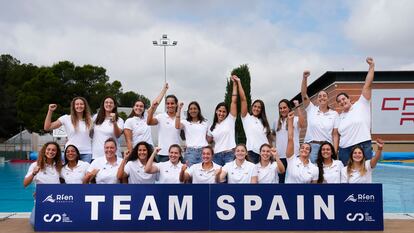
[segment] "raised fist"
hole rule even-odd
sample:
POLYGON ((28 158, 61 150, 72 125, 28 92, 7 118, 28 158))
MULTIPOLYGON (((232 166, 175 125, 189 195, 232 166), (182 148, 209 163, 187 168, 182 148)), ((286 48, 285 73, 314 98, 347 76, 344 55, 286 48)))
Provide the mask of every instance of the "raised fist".
POLYGON ((303 73, 303 78, 308 78, 310 75, 310 71, 309 70, 305 70, 303 73))
POLYGON ((49 111, 51 111, 52 112, 56 110, 57 106, 57 104, 49 104, 49 109, 48 107, 49 111))
POLYGON ((375 64, 373 58, 371 57, 367 57, 366 60, 367 63, 371 66, 375 64))

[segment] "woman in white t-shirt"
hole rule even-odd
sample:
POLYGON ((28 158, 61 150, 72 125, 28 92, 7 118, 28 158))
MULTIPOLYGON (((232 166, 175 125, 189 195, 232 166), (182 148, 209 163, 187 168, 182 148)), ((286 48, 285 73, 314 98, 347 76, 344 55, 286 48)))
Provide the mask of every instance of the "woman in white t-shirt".
POLYGON ((183 165, 180 161, 182 154, 182 149, 178 144, 174 144, 169 147, 168 154, 169 152, 169 157, 168 155, 169 160, 164 162, 154 163, 154 159, 161 149, 162 148, 156 147, 154 151, 148 160, 145 166, 145 172, 151 174, 158 174, 158 183, 163 184, 176 184, 180 183, 179 178, 181 169, 183 165))
POLYGON ((221 166, 225 164, 234 160, 234 154, 233 150, 236 146, 235 139, 235 125, 237 114, 237 98, 238 94, 237 89, 237 81, 234 80, 237 76, 233 75, 231 79, 233 83, 233 87, 231 100, 230 111, 228 109, 227 105, 223 102, 218 104, 215 109, 215 113, 213 123, 209 129, 207 139, 209 143, 214 142, 214 153, 213 161, 217 164, 221 166))
POLYGON ((294 113, 290 112, 288 115, 288 141, 286 151, 287 162, 288 164, 286 171, 286 183, 315 183, 318 178, 318 169, 315 165, 310 162, 309 156, 312 148, 309 143, 303 143, 300 147, 299 151, 299 155, 294 154, 294 113))
MULTIPOLYGON (((371 125, 371 107, 372 85, 374 77, 374 70, 375 64, 372 58, 368 57, 366 61, 369 66, 369 68, 361 94, 358 100, 352 105, 351 100, 347 94, 342 92, 337 95, 336 100, 337 103, 341 109, 341 112, 338 118, 337 129, 333 132, 339 136, 339 158, 345 166, 349 158, 352 148, 357 145, 360 145, 364 152, 366 159, 370 159, 372 156, 371 133, 370 129, 371 125)), ((334 148, 338 148, 336 144, 334 148)))
POLYGON ((187 164, 183 164, 180 174, 180 182, 187 183, 198 183, 198 184, 202 183, 207 184, 216 183, 216 177, 221 167, 213 162, 213 158, 214 152, 212 146, 206 146, 202 148, 202 162, 195 164, 188 168, 187 164))
POLYGON ((374 157, 368 160, 364 151, 362 147, 358 145, 353 148, 350 155, 347 166, 342 169, 341 174, 341 183, 372 183, 372 172, 381 157, 384 143, 381 139, 377 139, 376 142, 377 146, 377 150, 374 157))
MULTIPOLYGON (((123 119, 119 117, 117 109, 117 103, 115 99, 110 96, 106 96, 101 103, 100 109, 97 114, 93 117, 94 123, 93 129, 92 148, 93 152, 92 157, 94 159, 104 157, 104 143, 108 138, 112 138, 116 139, 116 143, 119 144, 118 138, 120 137, 123 131, 124 125, 123 119)), ((121 158, 121 151, 119 146, 116 155, 121 158)))
POLYGON ((208 128, 208 124, 206 120, 203 116, 201 112, 200 106, 197 101, 193 101, 189 103, 187 111, 187 116, 185 120, 181 120, 181 111, 183 106, 182 102, 179 104, 175 120, 175 127, 178 129, 183 129, 185 134, 186 142, 186 147, 184 157, 185 162, 188 166, 192 166, 193 164, 200 163, 202 159, 201 158, 202 148, 208 145, 207 139, 206 139, 208 128))
MULTIPOLYGON (((320 149, 318 150, 316 164, 318 168, 319 173, 318 174, 318 178, 317 183, 341 183, 341 172, 343 165, 341 161, 337 160, 337 156, 335 152, 334 146, 329 142, 324 142, 320 145, 320 149)), ((312 150, 314 149, 312 146, 312 150)))
POLYGON ((243 184, 252 183, 257 183, 258 179, 257 172, 255 168, 255 164, 252 163, 246 160, 248 154, 247 147, 243 144, 238 144, 235 149, 235 159, 231 162, 226 163, 219 171, 217 175, 218 182, 222 183, 226 181, 227 176, 227 183, 243 184))
POLYGON ((135 145, 132 151, 127 151, 124 153, 124 157, 118 169, 117 178, 123 181, 121 183, 138 184, 151 184, 155 183, 156 175, 152 174, 145 173, 145 166, 150 156, 153 152, 153 146, 143 140, 135 145))
POLYGON ((276 148, 270 146, 272 145, 265 143, 267 144, 263 144, 260 148, 260 158, 259 162, 255 165, 256 172, 258 177, 258 183, 279 183, 278 180, 278 173, 283 173, 285 172, 285 168, 278 155, 276 148))
POLYGON ((248 151, 248 159, 255 164, 259 162, 260 156, 260 148, 263 144, 267 144, 271 143, 271 132, 269 124, 266 115, 265 106, 263 100, 256 100, 252 103, 250 112, 248 109, 248 105, 246 96, 242 85, 240 80, 236 75, 235 79, 237 83, 241 104, 241 119, 246 137, 247 140, 246 144, 248 151))
MULTIPOLYGON (((277 150, 283 164, 287 170, 288 165, 286 157, 287 152, 286 151, 288 140, 288 128, 287 119, 288 113, 293 110, 290 101, 286 99, 282 99, 278 104, 279 110, 279 115, 277 120, 273 123, 272 133, 275 137, 275 146, 277 150)), ((306 126, 302 112, 299 108, 299 102, 296 100, 293 101, 297 114, 293 119, 293 134, 294 154, 297 155, 299 154, 299 146, 300 148, 299 139, 300 129, 306 126)), ((285 173, 279 173, 279 183, 285 183, 285 173)))
MULTIPOLYGON (((25 188, 33 182, 36 184, 60 184, 60 173, 62 169, 61 152, 60 146, 55 142, 46 142, 42 147, 38 155, 37 161, 31 164, 25 177, 23 183, 25 188)), ((35 218, 35 208, 34 206, 30 216, 30 224, 34 226, 35 218)))
POLYGON ((104 150, 105 156, 99 157, 92 161, 83 180, 83 183, 90 183, 94 181, 98 184, 113 184, 120 183, 117 177, 117 173, 121 162, 121 159, 117 157, 116 153, 117 151, 117 140, 111 137, 107 139, 104 143, 104 150))
POLYGON ((176 144, 180 144, 180 130, 175 127, 175 121, 178 105, 178 98, 174 95, 170 95, 166 96, 165 100, 166 112, 160 113, 154 117, 154 113, 162 100, 168 89, 168 84, 166 83, 157 98, 153 101, 151 106, 148 111, 147 124, 150 125, 158 125, 158 147, 162 149, 157 153, 156 162, 164 162, 169 160, 169 154, 168 150, 171 145, 176 144))
POLYGON ((144 141, 151 145, 153 145, 151 130, 151 127, 147 125, 147 120, 145 114, 145 102, 140 99, 135 102, 133 108, 124 125, 124 134, 128 150, 128 151, 132 151, 135 146, 138 142, 144 141))
POLYGON ((303 76, 301 88, 301 94, 304 108, 306 112, 307 116, 307 124, 306 133, 305 137, 304 142, 310 143, 312 150, 310 157, 311 162, 315 163, 318 156, 318 152, 321 145, 323 143, 326 141, 332 143, 333 145, 337 145, 339 140, 338 135, 334 133, 334 127, 337 122, 338 118, 338 113, 334 110, 331 109, 328 105, 328 93, 323 90, 318 92, 317 97, 316 104, 312 103, 307 93, 307 80, 310 75, 310 71, 306 70, 303 72, 303 76))
POLYGON ((61 172, 61 174, 62 182, 68 184, 82 184, 84 176, 85 176, 90 164, 86 162, 80 160, 80 155, 79 151, 77 147, 73 145, 68 145, 65 149, 64 156, 65 154, 64 165, 61 172))
POLYGON ((70 144, 74 145, 79 149, 80 155, 80 159, 86 162, 90 163, 92 159, 92 147, 91 140, 89 136, 90 129, 92 128, 92 122, 90 110, 88 103, 86 99, 82 97, 75 97, 71 102, 70 111, 70 115, 64 115, 52 122, 52 116, 57 107, 57 104, 50 104, 47 115, 44 122, 44 130, 48 131, 59 128, 63 125, 65 129, 67 136, 67 141, 65 147, 70 144))

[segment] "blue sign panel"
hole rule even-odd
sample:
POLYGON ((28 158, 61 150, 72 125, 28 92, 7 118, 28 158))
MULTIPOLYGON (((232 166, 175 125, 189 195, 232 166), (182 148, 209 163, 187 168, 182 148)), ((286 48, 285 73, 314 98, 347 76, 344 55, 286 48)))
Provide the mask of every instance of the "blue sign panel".
POLYGON ((383 230, 382 184, 329 184, 317 185, 303 184, 255 185, 249 184, 185 185, 181 184, 173 185, 164 184, 144 185, 38 185, 36 193, 36 208, 35 231, 164 231, 236 230, 383 230))

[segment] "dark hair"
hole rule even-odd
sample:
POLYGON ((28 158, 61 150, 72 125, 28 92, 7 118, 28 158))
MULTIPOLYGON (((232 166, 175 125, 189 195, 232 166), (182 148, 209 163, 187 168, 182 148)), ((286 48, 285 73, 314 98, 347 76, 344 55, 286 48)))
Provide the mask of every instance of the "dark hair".
POLYGON ((117 121, 119 116, 118 115, 117 107, 117 103, 114 97, 110 96, 106 96, 101 103, 100 108, 95 121, 95 124, 98 125, 102 124, 105 120, 106 116, 105 114, 104 103, 107 98, 112 99, 114 103, 114 107, 112 111, 112 113, 115 113, 116 115, 116 116, 115 120, 117 121))
POLYGON ((235 152, 238 146, 239 147, 240 146, 244 148, 246 152, 245 160, 249 161, 250 163, 251 161, 249 159, 247 147, 244 143, 241 143, 237 144, 234 150, 234 154, 235 156, 235 152))
POLYGON ((177 105, 175 109, 175 112, 177 112, 178 106, 178 99, 175 95, 171 94, 169 95, 167 95, 165 99, 165 105, 166 103, 168 98, 173 98, 176 105, 177 105))
POLYGON ((76 157, 76 165, 80 159, 80 153, 78 149, 75 145, 69 144, 71 145, 66 146, 64 153, 64 165, 67 165, 69 161, 67 159, 66 154, 69 147, 73 147, 75 151, 77 156, 76 157))
MULTIPOLYGON (((281 103, 285 103, 289 109, 289 113, 292 109, 292 106, 289 100, 285 99, 281 99, 283 100, 280 100, 278 104, 278 109, 281 103)), ((279 117, 276 131, 279 131, 281 129, 282 121, 282 117, 280 111, 279 112, 279 117)), ((288 125, 287 123, 286 126, 286 130, 288 126, 288 125)))
POLYGON ((324 178, 323 163, 324 159, 322 155, 322 147, 328 144, 331 149, 331 156, 332 160, 336 160, 337 159, 337 155, 336 155, 334 146, 329 142, 326 141, 321 144, 319 149, 318 152, 316 163, 319 170, 319 173, 317 183, 323 183, 324 178))
POLYGON ((187 116, 186 120, 190 122, 192 121, 192 117, 190 115, 189 110, 191 105, 195 105, 198 109, 199 111, 197 117, 199 121, 200 124, 201 122, 205 121, 205 119, 202 115, 200 106, 198 102, 194 101, 193 101, 189 103, 187 111, 187 116))
POLYGON ((138 159, 138 152, 139 146, 144 145, 146 147, 147 151, 147 158, 145 159, 149 160, 148 159, 151 155, 153 152, 153 146, 148 143, 144 141, 140 141, 142 142, 137 143, 131 152, 131 154, 128 159, 128 161, 134 161, 138 159))
MULTIPOLYGON (((328 97, 329 100, 329 95, 327 91, 326 90, 322 90, 318 92, 317 95, 317 96, 322 92, 326 93, 326 94, 328 97)), ((329 104, 328 102, 327 107, 328 110, 332 108, 330 107, 329 104)))
POLYGON ((168 151, 169 153, 171 149, 174 148, 178 148, 179 150, 180 156, 182 156, 182 149, 180 145, 176 144, 172 144, 169 148, 168 151))
POLYGON ((214 156, 214 150, 212 146, 208 145, 203 147, 202 146, 202 151, 206 150, 204 149, 210 150, 213 156, 214 156))
MULTIPOLYGON (((272 148, 272 146, 270 144, 266 143, 265 143, 261 145, 259 150, 260 152, 258 153, 261 153, 261 151, 263 147, 267 147, 272 148)), ((270 162, 273 162, 274 161, 273 156, 270 156, 270 162)), ((259 163, 261 160, 261 154, 259 157, 259 163)))
POLYGON ((132 107, 131 113, 129 114, 128 118, 131 118, 135 116, 142 118, 144 117, 145 110, 147 107, 144 100, 140 99, 137 99, 134 103, 132 107), (135 112, 133 108, 134 108, 134 107, 137 102, 139 102, 143 103, 144 106, 144 110, 141 116, 137 115, 135 112))
MULTIPOLYGON (((262 123, 266 131, 266 136, 269 137, 271 133, 270 127, 268 122, 266 114, 265 105, 263 101, 259 99, 257 99, 252 103, 252 107, 255 103, 259 103, 261 107, 261 111, 258 117, 258 118, 262 123)), ((252 110, 250 110, 250 114, 253 116, 252 110)))
POLYGON ((116 148, 117 148, 117 143, 116 139, 112 138, 114 137, 109 137, 111 138, 106 139, 104 143, 104 145, 109 142, 113 142, 114 143, 116 148))
POLYGON ((341 95, 343 95, 347 98, 349 99, 349 95, 348 94, 344 92, 339 92, 341 93, 337 94, 336 99, 336 101, 338 101, 338 97, 341 95))
POLYGON ((53 159, 55 164, 53 165, 55 166, 57 171, 60 173, 61 170, 63 166, 61 158, 61 151, 60 146, 58 143, 50 141, 44 144, 38 154, 37 163, 41 170, 45 169, 46 160, 45 151, 46 153, 46 148, 50 145, 54 145, 57 149, 55 157, 53 159))
POLYGON ((218 119, 216 111, 221 107, 225 107, 225 108, 227 112, 226 118, 228 116, 229 112, 228 108, 225 102, 222 102, 218 104, 215 109, 214 117, 212 126, 210 128, 211 131, 213 131, 218 121, 218 119))

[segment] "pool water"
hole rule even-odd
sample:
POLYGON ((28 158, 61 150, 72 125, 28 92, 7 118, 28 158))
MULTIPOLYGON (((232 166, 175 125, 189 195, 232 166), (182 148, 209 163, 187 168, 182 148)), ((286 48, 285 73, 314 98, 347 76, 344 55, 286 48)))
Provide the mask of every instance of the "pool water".
MULTIPOLYGON (((414 166, 380 164, 374 169, 373 176, 373 182, 378 183, 383 183, 384 213, 414 213, 414 166)), ((33 197, 32 195, 36 187, 32 184, 25 188, 23 188, 23 180, 30 163, 6 163, 4 164, 0 164, 0 182, 3 184, 0 188, 0 212, 30 212, 33 206, 33 197)))

